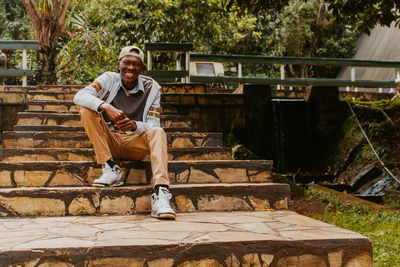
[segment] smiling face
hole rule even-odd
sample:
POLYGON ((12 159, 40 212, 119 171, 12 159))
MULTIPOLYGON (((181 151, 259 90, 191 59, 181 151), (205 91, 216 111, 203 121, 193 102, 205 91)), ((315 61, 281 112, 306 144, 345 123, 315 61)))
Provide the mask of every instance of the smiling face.
POLYGON ((143 67, 142 61, 138 57, 129 55, 122 58, 121 58, 118 64, 120 70, 122 81, 127 90, 133 89, 136 85, 138 76, 139 76, 143 67))

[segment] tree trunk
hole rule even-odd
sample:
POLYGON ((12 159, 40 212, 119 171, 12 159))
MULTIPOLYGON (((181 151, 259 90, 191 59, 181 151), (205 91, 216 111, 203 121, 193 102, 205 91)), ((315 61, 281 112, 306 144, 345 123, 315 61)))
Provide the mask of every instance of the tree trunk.
POLYGON ((38 61, 40 65, 40 73, 38 79, 40 83, 54 84, 57 82, 56 71, 57 42, 59 37, 63 32, 65 24, 69 18, 65 18, 70 0, 39 0, 42 1, 52 1, 52 5, 44 4, 38 6, 38 1, 30 0, 21 0, 26 10, 34 28, 35 34, 35 39, 39 40, 38 61))

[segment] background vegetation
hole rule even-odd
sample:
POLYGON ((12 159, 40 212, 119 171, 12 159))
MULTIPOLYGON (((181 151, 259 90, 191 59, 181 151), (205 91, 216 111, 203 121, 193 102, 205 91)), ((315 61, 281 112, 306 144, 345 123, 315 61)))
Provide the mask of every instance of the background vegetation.
MULTIPOLYGON (((132 0, 121 1, 103 0, 84 1, 80 0, 71 1, 65 17, 57 18, 51 15, 55 8, 55 0, 18 0, 11 4, 6 0, 0 0, 0 7, 11 6, 11 8, 0 9, 5 16, 3 25, 15 22, 25 27, 23 32, 9 27, 0 27, 0 39, 37 39, 37 26, 33 27, 27 21, 24 5, 37 5, 42 16, 52 22, 55 28, 54 33, 61 33, 60 37, 51 39, 47 49, 54 49, 54 56, 48 60, 48 68, 54 75, 58 84, 84 84, 89 82, 102 72, 114 70, 118 54, 122 46, 133 44, 143 47, 145 41, 156 42, 178 42, 182 40, 193 43, 196 52, 222 54, 276 55, 338 57, 351 57, 355 52, 355 41, 358 34, 354 27, 345 23, 337 25, 331 23, 334 19, 324 0, 295 1, 287 1, 278 6, 272 2, 259 8, 250 8, 235 1, 219 0, 132 0), (11 33, 21 32, 19 36, 11 33)), ((287 66, 288 76, 301 77, 334 77, 338 69, 287 66)), ((279 69, 266 65, 244 66, 244 75, 277 76, 279 69)), ((160 54, 155 60, 156 68, 173 68, 173 55, 160 54)), ((39 77, 36 77, 37 82, 46 82, 39 77)), ((32 58, 33 65, 36 59, 32 58)))

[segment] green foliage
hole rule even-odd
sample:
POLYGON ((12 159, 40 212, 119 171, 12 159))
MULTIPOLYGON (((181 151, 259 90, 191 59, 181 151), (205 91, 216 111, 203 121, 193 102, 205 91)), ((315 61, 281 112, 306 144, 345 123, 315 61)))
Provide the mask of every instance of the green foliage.
POLYGON ((311 190, 306 193, 327 206, 326 207, 324 215, 317 215, 314 218, 364 235, 371 239, 373 248, 374 262, 374 266, 395 266, 400 260, 400 255, 398 252, 400 248, 400 213, 393 211, 375 211, 362 204, 355 204, 334 196, 326 192, 317 190, 311 190))
MULTIPOLYGON (((286 55, 290 56, 313 57, 326 57, 347 58, 355 55, 355 42, 358 34, 352 26, 344 24, 336 25, 330 23, 333 19, 327 8, 325 1, 321 0, 312 0, 310 1, 290 1, 283 11, 285 37, 282 41, 285 48, 286 46, 286 55)), ((298 77, 308 77, 335 78, 341 67, 302 66, 296 66, 287 68, 291 76, 298 77)))
MULTIPOLYGON (((72 17, 68 27, 69 33, 64 35, 60 43, 63 47, 58 53, 58 75, 61 83, 87 83, 101 72, 115 70, 116 58, 122 46, 133 44, 143 47, 145 41, 154 42, 178 42, 182 40, 193 43, 196 52, 205 53, 233 54, 268 55, 278 56, 283 55, 310 55, 307 51, 312 40, 315 27, 316 14, 322 1, 314 0, 303 3, 292 1, 288 7, 280 11, 272 9, 248 12, 235 1, 205 0, 142 0, 138 1, 130 0, 123 2, 108 0, 94 0, 80 6, 79 11, 72 17), (297 47, 292 44, 302 44, 297 47)), ((330 27, 322 34, 323 38, 318 42, 314 53, 319 56, 329 56, 348 57, 354 53, 355 34, 351 27, 344 26, 338 27, 330 27)), ((270 76, 277 77, 279 73, 279 66, 263 65, 246 65, 243 69, 243 76, 270 76)), ((154 54, 153 65, 155 69, 170 69, 175 67, 174 54, 154 54)), ((309 75, 323 75, 330 77, 336 75, 330 69, 312 68, 309 75)), ((228 71, 233 65, 226 64, 228 71)))
MULTIPOLYGON (((364 32, 369 34, 375 25, 379 24, 385 26, 389 26, 394 22, 398 28, 400 21, 399 9, 400 11, 400 5, 398 1, 392 0, 326 0, 325 2, 329 5, 329 9, 334 18, 335 25, 340 27, 340 26, 345 24, 350 25, 354 25, 358 31, 364 32)), ((275 9, 279 9, 288 5, 288 0, 281 1, 261 0, 230 0, 229 2, 237 5, 250 12, 259 11, 264 11, 272 8, 275 9)), ((311 2, 309 1, 296 1, 300 3, 311 2)))
POLYGON ((326 212, 323 216, 316 216, 315 218, 322 221, 333 224, 342 228, 357 232, 370 238, 372 242, 374 259, 374 266, 388 266, 386 267, 396 266, 400 261, 400 255, 398 252, 400 249, 400 214, 396 212, 387 212, 383 211, 379 212, 372 211, 362 214, 357 213, 352 210, 338 210, 326 212))
POLYGON ((31 39, 33 36, 33 30, 27 17, 23 6, 21 2, 19 1, 0 0, 0 39, 5 40, 16 40, 31 39))
MULTIPOLYGON (((70 71, 76 66, 80 65, 81 76, 75 80, 79 83, 83 83, 93 78, 99 72, 106 70, 115 70, 116 56, 122 47, 131 44, 135 44, 143 47, 145 41, 156 42, 177 42, 184 40, 193 43, 196 51, 207 53, 229 53, 234 50, 247 35, 253 34, 254 24, 257 19, 253 16, 239 16, 237 12, 226 12, 221 2, 216 0, 181 0, 177 1, 165 0, 143 0, 139 1, 129 0, 123 3, 111 0, 95 0, 81 6, 79 15, 68 25, 70 34, 63 37, 63 42, 67 44, 59 53, 59 65, 58 70, 62 81, 74 80, 77 76, 70 77, 70 71), (96 66, 89 68, 84 62, 96 66)), ((155 67, 160 69, 162 65, 170 63, 170 67, 174 66, 174 59, 164 54, 155 58, 154 63, 155 67)))
POLYGON ((375 25, 379 24, 385 26, 390 26, 394 21, 396 26, 399 26, 400 18, 399 12, 400 8, 399 2, 394 0, 327 0, 330 9, 331 9, 337 23, 338 24, 346 23, 347 24, 355 25, 358 30, 369 34, 375 25))

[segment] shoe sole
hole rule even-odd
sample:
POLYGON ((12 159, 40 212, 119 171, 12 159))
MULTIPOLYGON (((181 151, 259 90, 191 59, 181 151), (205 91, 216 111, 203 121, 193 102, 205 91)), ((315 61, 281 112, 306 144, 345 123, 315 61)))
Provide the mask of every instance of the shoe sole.
POLYGON ((125 183, 122 181, 120 182, 118 182, 110 185, 106 184, 93 183, 92 186, 93 187, 118 187, 123 185, 125 183))
POLYGON ((176 215, 171 213, 166 213, 162 214, 154 215, 152 214, 153 217, 160 219, 167 219, 174 220, 176 217, 176 215))

